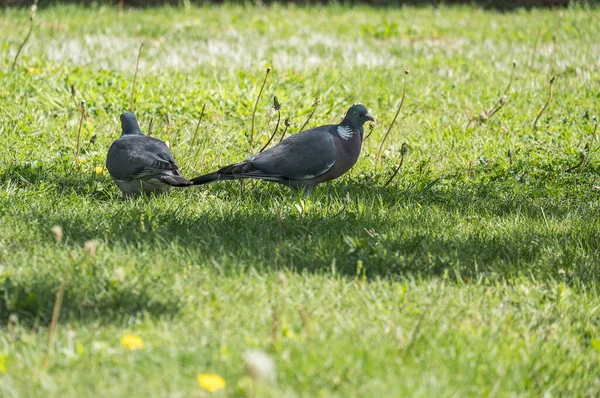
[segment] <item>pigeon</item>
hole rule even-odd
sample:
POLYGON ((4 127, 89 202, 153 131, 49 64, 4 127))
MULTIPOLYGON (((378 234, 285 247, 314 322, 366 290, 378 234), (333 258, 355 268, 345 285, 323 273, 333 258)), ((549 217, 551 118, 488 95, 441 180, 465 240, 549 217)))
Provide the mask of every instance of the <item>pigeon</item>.
POLYGON ((193 184, 182 176, 177 165, 166 144, 161 140, 143 135, 134 114, 127 111, 121 115, 122 134, 120 138, 113 142, 107 154, 106 167, 116 184, 121 190, 123 194, 123 200, 142 193, 164 193, 171 187, 185 187, 193 184))
POLYGON ((364 130, 363 126, 366 121, 374 121, 373 117, 369 114, 365 106, 358 104, 350 107, 341 123, 337 125, 326 125, 303 131, 289 137, 277 145, 247 159, 242 162, 226 166, 214 172, 194 178, 190 180, 194 185, 202 185, 221 180, 231 180, 251 178, 270 181, 298 189, 303 189, 307 194, 318 184, 338 178, 351 169, 358 159, 361 149, 364 130))

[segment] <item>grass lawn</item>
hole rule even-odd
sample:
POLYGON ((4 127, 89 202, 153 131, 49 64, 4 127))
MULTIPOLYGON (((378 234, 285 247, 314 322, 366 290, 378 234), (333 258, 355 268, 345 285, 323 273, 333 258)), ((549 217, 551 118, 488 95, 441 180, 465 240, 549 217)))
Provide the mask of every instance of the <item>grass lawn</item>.
POLYGON ((181 397, 210 395, 196 382, 198 373, 217 373, 228 385, 215 396, 598 396, 600 392, 600 163, 597 119, 600 106, 600 12, 596 9, 539 10, 498 13, 468 8, 247 7, 160 8, 119 12, 112 7, 62 7, 38 9, 33 32, 12 71, 13 58, 28 30, 28 10, 4 9, 0 14, 0 390, 1 397, 159 396, 181 397), (352 102, 363 102, 378 121, 354 169, 339 180, 319 186, 308 197, 269 183, 223 182, 125 202, 103 167, 109 144, 120 135, 119 114, 129 108, 137 52, 143 39, 134 108, 144 132, 153 118, 152 135, 169 142, 183 172, 189 178, 248 157, 252 110, 268 65, 272 68, 256 113, 257 149, 268 140, 269 107, 275 94, 283 105, 280 119, 291 118, 290 132, 297 132, 314 109, 314 97, 322 98, 308 126, 338 122, 352 102), (275 359, 276 382, 253 385, 246 373, 243 356, 247 349, 262 349, 275 359), (64 280, 65 291, 52 353, 47 357, 50 324, 55 298, 64 280), (377 151, 401 99, 405 68, 411 68, 405 102, 378 162, 377 151), (88 117, 83 121, 81 161, 76 163, 78 102, 86 100, 88 117), (503 97, 515 60, 516 65, 504 106, 484 123, 475 119, 503 97), (399 160, 403 141, 410 147, 400 172, 390 185, 383 187, 399 160), (140 336, 144 347, 131 351, 120 343, 124 335, 140 336), (554 75, 553 98, 534 129, 533 122, 548 98, 549 82, 554 75), (58 244, 50 231, 60 224, 65 234, 58 244), (206 111, 195 133, 203 105, 206 111))

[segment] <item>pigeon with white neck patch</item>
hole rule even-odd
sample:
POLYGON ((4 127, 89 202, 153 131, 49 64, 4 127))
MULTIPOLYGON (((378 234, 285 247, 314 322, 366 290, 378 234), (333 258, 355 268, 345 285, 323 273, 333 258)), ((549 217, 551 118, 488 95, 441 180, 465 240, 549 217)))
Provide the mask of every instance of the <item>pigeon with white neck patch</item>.
POLYGON ((127 111, 121 115, 122 134, 120 138, 113 142, 107 154, 106 167, 116 184, 122 191, 124 200, 141 193, 162 193, 173 187, 185 187, 193 184, 182 176, 177 165, 166 144, 161 140, 143 135, 134 114, 127 111))
POLYGON ((194 178, 190 181, 195 185, 202 185, 221 180, 231 180, 251 178, 275 182, 295 188, 302 188, 307 192, 320 183, 338 178, 351 169, 359 158, 364 130, 363 126, 366 121, 375 121, 363 105, 358 104, 350 107, 341 123, 337 125, 326 125, 303 131, 289 137, 277 145, 247 159, 243 162, 226 166, 215 172, 194 178))

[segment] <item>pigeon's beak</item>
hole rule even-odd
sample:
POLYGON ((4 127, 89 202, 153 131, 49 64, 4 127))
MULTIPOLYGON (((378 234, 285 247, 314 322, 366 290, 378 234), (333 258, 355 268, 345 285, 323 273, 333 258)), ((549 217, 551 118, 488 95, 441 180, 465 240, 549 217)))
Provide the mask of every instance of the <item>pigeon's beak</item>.
POLYGON ((364 118, 369 121, 373 122, 376 120, 368 113, 364 115, 364 118))

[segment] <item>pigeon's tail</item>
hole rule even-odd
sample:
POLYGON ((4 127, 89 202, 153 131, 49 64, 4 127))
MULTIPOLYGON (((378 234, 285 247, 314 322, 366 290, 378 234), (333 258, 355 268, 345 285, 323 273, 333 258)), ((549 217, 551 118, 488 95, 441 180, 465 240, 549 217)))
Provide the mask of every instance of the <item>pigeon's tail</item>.
POLYGON ((216 181, 223 180, 232 180, 237 178, 231 175, 224 175, 218 171, 204 175, 194 178, 190 180, 193 185, 202 185, 211 183, 216 181))
POLYGON ((181 176, 175 175, 163 175, 160 177, 160 181, 171 186, 178 187, 184 187, 189 186, 194 184, 190 181, 181 176))
POLYGON ((193 185, 199 185, 208 184, 216 181, 231 180, 249 178, 249 176, 243 175, 243 172, 249 163, 245 162, 241 163, 226 165, 215 172, 204 175, 194 178, 190 180, 193 185))
POLYGON ((190 180, 191 181, 193 185, 199 185, 208 184, 219 180, 220 174, 216 173, 210 173, 205 175, 199 176, 190 180))
POLYGON ((192 185, 200 185, 209 184, 216 181, 237 180, 241 178, 247 178, 243 176, 236 176, 234 175, 221 173, 221 170, 220 170, 213 173, 205 174, 201 176, 191 179, 192 185))

